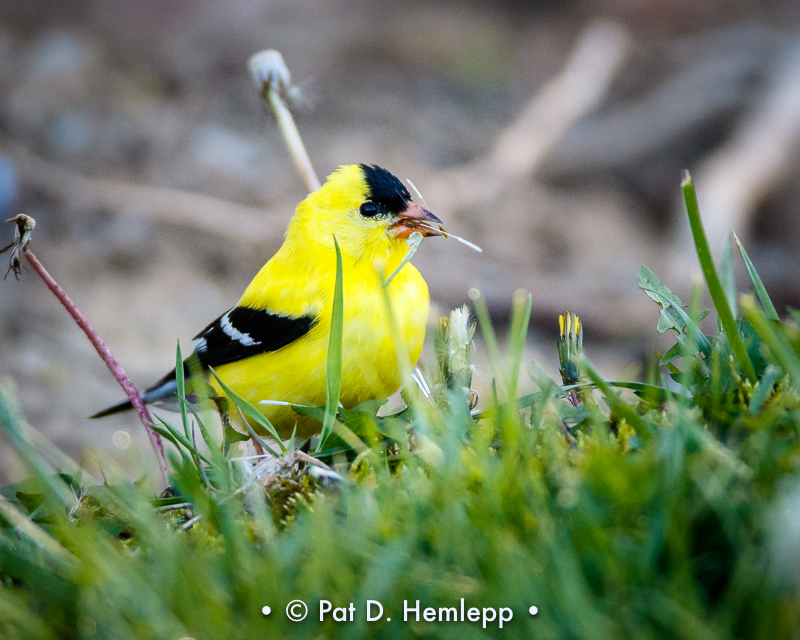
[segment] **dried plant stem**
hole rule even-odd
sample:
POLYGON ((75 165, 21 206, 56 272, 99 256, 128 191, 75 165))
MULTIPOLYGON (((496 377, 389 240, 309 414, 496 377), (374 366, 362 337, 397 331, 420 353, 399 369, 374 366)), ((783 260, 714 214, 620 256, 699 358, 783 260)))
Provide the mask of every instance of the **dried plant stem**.
POLYGON ((129 398, 147 432, 156 454, 164 483, 168 486, 169 472, 162 440, 152 427, 153 421, 138 391, 129 378, 122 367, 112 354, 108 348, 65 292, 31 251, 26 248, 23 252, 28 262, 62 304, 85 334, 129 398))
POLYGON ((264 96, 270 105, 275 116, 279 129, 297 170, 304 182, 309 193, 315 191, 321 187, 320 181, 312 165, 304 144, 289 109, 276 89, 270 87, 265 89, 264 96))
POLYGON ((248 63, 251 75, 263 101, 270 107, 276 119, 279 129, 297 170, 305 183, 308 192, 313 192, 320 188, 321 184, 313 168, 311 162, 284 96, 296 97, 299 95, 299 91, 292 83, 291 74, 280 52, 269 48, 252 55, 248 63))

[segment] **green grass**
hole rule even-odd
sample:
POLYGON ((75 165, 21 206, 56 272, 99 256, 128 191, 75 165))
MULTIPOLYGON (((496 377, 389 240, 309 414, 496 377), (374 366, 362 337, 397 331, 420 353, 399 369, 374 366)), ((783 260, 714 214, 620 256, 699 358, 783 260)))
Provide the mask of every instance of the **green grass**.
POLYGON ((341 389, 342 369, 343 312, 343 271, 341 251, 337 240, 334 235, 334 242, 336 257, 336 264, 335 283, 328 351, 326 375, 327 385, 325 413, 322 423, 321 431, 316 451, 320 452, 332 430, 335 422, 338 409, 341 389))
MULTIPOLYGON (((219 442, 187 407, 178 429, 167 424, 160 430, 170 441, 175 495, 155 500, 148 481, 96 483, 23 421, 11 381, 0 384, 0 429, 30 471, 29 480, 4 488, 0 505, 0 638, 191 638, 378 637, 607 639, 612 638, 796 638, 800 627, 800 530, 795 513, 800 509, 800 330, 795 320, 779 321, 753 265, 742 249, 761 307, 750 296, 731 301, 727 276, 720 279, 706 247, 699 254, 720 323, 717 335, 705 335, 698 325, 702 309, 686 307, 650 270, 639 271, 640 286, 662 309, 657 330, 674 334, 676 343, 643 382, 607 381, 583 354, 578 335, 562 351, 561 368, 579 379, 566 387, 529 365, 537 392, 515 399, 531 299, 517 300, 505 359, 480 298, 476 306, 495 372, 494 398, 483 398, 483 412, 473 417, 468 406, 469 354, 454 354, 469 329, 445 322, 436 338, 438 363, 430 372, 435 403, 411 396, 408 410, 377 419, 378 401, 336 412, 334 380, 326 407, 302 409, 331 427, 315 456, 337 468, 343 479, 335 482, 281 451, 282 464, 258 478, 251 465, 223 454, 231 434, 219 442), (404 601, 424 607, 459 607, 463 597, 467 608, 510 609, 514 618, 504 623, 403 621, 404 601), (355 604, 354 622, 318 621, 323 599, 340 608, 355 604), (284 609, 295 598, 307 602, 311 613, 303 622, 289 622, 284 609), (366 623, 366 600, 381 601, 386 620, 366 623), (198 452, 194 424, 210 447, 198 452)), ((703 233, 691 192, 686 197, 696 239, 703 233)), ((332 340, 331 357, 341 359, 341 345, 332 340)))

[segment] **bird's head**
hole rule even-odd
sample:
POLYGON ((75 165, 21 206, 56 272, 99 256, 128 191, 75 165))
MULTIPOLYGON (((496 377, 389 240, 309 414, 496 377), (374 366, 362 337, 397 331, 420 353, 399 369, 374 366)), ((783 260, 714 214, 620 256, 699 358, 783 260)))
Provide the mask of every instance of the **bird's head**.
POLYGON ((334 234, 342 251, 358 259, 390 258, 394 253, 403 255, 407 249, 405 241, 415 230, 426 236, 443 235, 444 230, 439 219, 429 211, 413 201, 405 185, 389 171, 375 165, 358 164, 342 166, 329 176, 325 184, 310 195, 300 204, 287 234, 287 238, 300 237, 315 244, 332 245, 334 234))

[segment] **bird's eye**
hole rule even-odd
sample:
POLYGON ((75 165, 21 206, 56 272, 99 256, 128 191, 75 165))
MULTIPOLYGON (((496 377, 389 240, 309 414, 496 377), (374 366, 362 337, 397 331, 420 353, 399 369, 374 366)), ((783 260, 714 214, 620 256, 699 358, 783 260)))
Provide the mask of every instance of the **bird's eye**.
POLYGON ((360 214, 365 217, 371 217, 375 216, 378 212, 378 208, 376 204, 370 201, 368 201, 363 203, 360 207, 360 214))

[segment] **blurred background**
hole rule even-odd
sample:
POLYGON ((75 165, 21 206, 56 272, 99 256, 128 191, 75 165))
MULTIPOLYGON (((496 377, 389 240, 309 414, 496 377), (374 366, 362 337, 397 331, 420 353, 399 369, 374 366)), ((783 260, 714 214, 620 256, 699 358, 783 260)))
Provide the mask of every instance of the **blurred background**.
MULTIPOLYGON (((678 196, 682 169, 692 170, 713 249, 720 251, 731 229, 743 240, 779 309, 800 305, 800 4, 791 0, 599 0, 373 2, 366 0, 0 0, 0 217, 27 213, 37 220, 33 250, 95 326, 137 385, 146 386, 173 366, 176 339, 186 345, 203 326, 233 305, 257 269, 275 251, 304 188, 246 70, 247 59, 262 48, 279 48, 304 96, 295 107, 297 123, 320 176, 345 163, 374 162, 417 184, 430 208, 455 232, 484 247, 480 255, 451 240, 426 241, 414 260, 429 283, 439 313, 467 302, 469 287, 480 286, 501 332, 517 289, 534 295, 529 355, 555 375, 557 314, 571 308, 582 316, 586 330, 585 350, 607 377, 635 376, 646 352, 672 344, 654 331, 659 309, 637 288, 636 271, 645 264, 680 295, 686 295, 697 266, 678 196)), ((84 337, 34 273, 0 282, 0 376, 15 379, 27 420, 71 454, 92 446, 114 451, 144 438, 132 415, 91 422, 85 418, 123 395, 84 337)), ((1 456, 0 476, 15 476, 14 463, 1 456)), ((0 247, 11 241, 13 227, 0 228, 0 247)))

